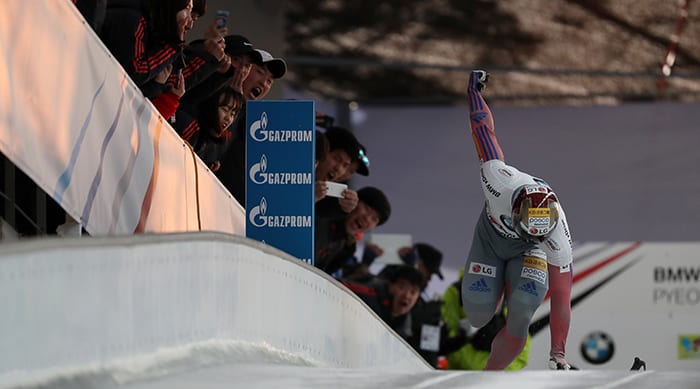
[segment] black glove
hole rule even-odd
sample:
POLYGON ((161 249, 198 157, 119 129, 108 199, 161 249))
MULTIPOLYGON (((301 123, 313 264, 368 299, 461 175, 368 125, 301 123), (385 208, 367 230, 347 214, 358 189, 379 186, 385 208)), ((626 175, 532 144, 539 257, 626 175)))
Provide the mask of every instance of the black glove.
POLYGON ((456 336, 450 337, 449 332, 447 325, 443 324, 441 328, 439 351, 439 355, 446 355, 454 352, 458 350, 464 346, 469 343, 470 340, 467 335, 465 330, 460 327, 456 336))

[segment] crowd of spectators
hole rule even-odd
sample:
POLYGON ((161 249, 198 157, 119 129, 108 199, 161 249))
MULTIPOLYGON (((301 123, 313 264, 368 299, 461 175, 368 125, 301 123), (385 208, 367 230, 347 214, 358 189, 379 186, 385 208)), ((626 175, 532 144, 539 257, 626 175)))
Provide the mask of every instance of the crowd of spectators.
MULTIPOLYGON (((191 39, 188 34, 194 23, 207 12, 206 0, 73 0, 87 21, 140 89, 181 137, 214 173, 240 204, 245 205, 245 145, 246 101, 264 99, 275 82, 287 73, 286 62, 257 47, 246 37, 229 33, 227 26, 219 19, 207 28, 204 36, 191 39)), ((442 253, 430 244, 420 243, 401 249, 398 254, 405 264, 385 267, 378 275, 371 272, 370 267, 383 248, 367 243, 358 259, 356 253, 365 235, 388 220, 391 215, 390 200, 381 189, 370 186, 354 189, 348 186, 337 196, 329 196, 328 183, 348 184, 355 175, 368 176, 371 170, 368 150, 348 128, 336 125, 333 118, 318 112, 316 118, 316 175, 315 266, 340 281, 356 294, 433 366, 442 368, 445 355, 452 360, 490 352, 476 346, 476 341, 490 345, 489 334, 473 333, 464 322, 464 310, 455 303, 455 293, 460 296, 458 284, 447 290, 444 299, 429 299, 422 295, 434 274, 442 280, 442 253)), ((453 367, 466 368, 482 368, 474 364, 460 364, 453 367)))

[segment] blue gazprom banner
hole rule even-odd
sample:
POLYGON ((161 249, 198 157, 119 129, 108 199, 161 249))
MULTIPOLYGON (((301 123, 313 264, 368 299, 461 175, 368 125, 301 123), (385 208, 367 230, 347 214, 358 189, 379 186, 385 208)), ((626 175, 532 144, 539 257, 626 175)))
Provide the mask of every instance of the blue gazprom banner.
POLYGON ((313 265, 314 241, 315 177, 315 101, 248 101, 247 105, 246 124, 247 128, 246 159, 247 178, 246 183, 246 236, 278 248, 313 265))

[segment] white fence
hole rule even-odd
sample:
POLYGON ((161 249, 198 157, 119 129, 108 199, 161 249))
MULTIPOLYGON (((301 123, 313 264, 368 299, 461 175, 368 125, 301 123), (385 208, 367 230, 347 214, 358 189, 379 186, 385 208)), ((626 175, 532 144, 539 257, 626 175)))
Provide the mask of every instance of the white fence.
POLYGON ((69 0, 28 0, 3 2, 3 11, 0 15, 0 151, 22 170, 47 193, 74 219, 80 221, 91 235, 120 235, 147 232, 174 232, 206 230, 245 235, 245 218, 243 209, 198 158, 191 151, 136 87, 69 0))

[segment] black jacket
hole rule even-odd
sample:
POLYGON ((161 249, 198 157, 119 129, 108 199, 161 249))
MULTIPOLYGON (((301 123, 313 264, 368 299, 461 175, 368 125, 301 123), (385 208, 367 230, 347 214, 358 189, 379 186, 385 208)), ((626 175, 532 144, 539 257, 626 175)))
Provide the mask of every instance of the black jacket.
POLYGON ((342 283, 351 290, 361 299, 391 328, 402 338, 407 339, 411 336, 411 319, 409 314, 392 317, 393 296, 389 293, 389 284, 384 280, 377 280, 368 284, 363 284, 346 281, 342 283))
POLYGON ((169 64, 174 64, 173 74, 182 66, 182 61, 175 61, 181 58, 183 43, 169 38, 165 38, 152 28, 149 22, 148 12, 142 0, 109 0, 107 7, 104 23, 100 32, 100 36, 103 42, 140 89, 150 81, 169 64))

